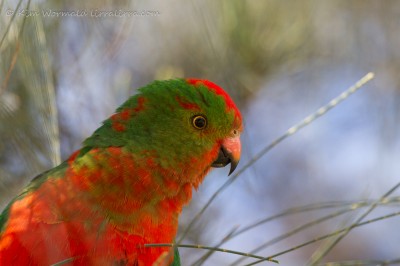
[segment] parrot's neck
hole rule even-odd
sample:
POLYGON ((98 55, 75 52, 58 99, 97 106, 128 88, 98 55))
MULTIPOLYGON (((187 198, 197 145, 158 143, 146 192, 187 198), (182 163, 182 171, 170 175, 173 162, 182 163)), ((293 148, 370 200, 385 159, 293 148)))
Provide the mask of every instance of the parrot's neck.
POLYGON ((107 217, 108 222, 120 230, 131 234, 140 235, 150 241, 172 241, 177 231, 178 219, 183 207, 191 200, 193 187, 197 188, 210 168, 208 163, 196 164, 195 160, 191 160, 192 164, 178 170, 161 168, 155 158, 146 156, 139 158, 128 152, 124 152, 122 148, 111 147, 104 149, 95 149, 78 158, 74 158, 74 154, 69 160, 70 168, 69 167, 71 181, 74 190, 79 191, 85 201, 92 205, 94 210, 101 216, 107 217), (153 232, 153 236, 163 236, 170 239, 155 239, 150 236, 144 236, 144 231, 153 232), (169 231, 167 236, 165 230, 169 231))

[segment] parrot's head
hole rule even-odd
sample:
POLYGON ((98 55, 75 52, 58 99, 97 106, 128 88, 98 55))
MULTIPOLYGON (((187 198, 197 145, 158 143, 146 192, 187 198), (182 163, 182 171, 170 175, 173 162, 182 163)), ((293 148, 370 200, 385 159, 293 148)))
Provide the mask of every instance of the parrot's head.
POLYGON ((211 142, 218 143, 218 155, 211 165, 213 167, 223 167, 230 163, 230 168, 229 175, 235 170, 240 160, 241 148, 240 135, 243 129, 241 113, 240 112, 231 98, 221 87, 207 80, 193 79, 188 79, 187 82, 194 88, 201 98, 203 97, 199 91, 201 87, 205 87, 207 92, 211 94, 209 104, 202 98, 204 105, 199 114, 193 115, 191 121, 194 128, 205 131, 204 137, 209 135, 211 142), (207 126, 210 121, 209 129, 207 131, 207 126), (212 99, 214 96, 215 100, 212 99))
MULTIPOLYGON (((234 102, 224 90, 210 81, 197 79, 173 79, 175 80, 157 81, 139 89, 139 93, 126 101, 90 138, 85 141, 86 145, 91 147, 108 146, 122 146, 127 150, 151 162, 155 169, 157 168, 167 170, 174 175, 187 178, 202 179, 211 167, 223 167, 230 164, 230 174, 234 171, 239 161, 241 149, 240 136, 242 129, 242 117, 234 102)), ((202 180, 193 180, 195 188, 202 180)))

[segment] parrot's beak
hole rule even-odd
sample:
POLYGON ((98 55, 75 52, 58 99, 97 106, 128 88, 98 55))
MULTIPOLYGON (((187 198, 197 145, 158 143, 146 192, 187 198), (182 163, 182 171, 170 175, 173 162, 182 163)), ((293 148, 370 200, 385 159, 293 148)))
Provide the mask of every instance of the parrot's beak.
POLYGON ((240 159, 241 149, 241 143, 239 137, 239 136, 235 137, 229 137, 223 140, 217 159, 213 162, 212 167, 223 167, 230 163, 231 165, 229 175, 235 170, 238 164, 240 159))

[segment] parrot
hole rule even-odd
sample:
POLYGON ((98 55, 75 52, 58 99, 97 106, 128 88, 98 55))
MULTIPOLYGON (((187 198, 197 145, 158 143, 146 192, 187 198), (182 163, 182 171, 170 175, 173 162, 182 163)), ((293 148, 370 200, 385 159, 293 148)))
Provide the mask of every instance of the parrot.
POLYGON ((224 89, 209 80, 192 78, 177 78, 168 80, 156 80, 141 88, 118 108, 90 137, 83 141, 82 147, 57 166, 35 177, 5 208, 0 216, 0 265, 101 265, 174 266, 180 265, 179 251, 173 247, 146 247, 145 244, 173 243, 178 229, 178 220, 183 208, 192 199, 192 192, 198 188, 211 169, 230 165, 229 175, 234 171, 239 162, 241 150, 240 136, 243 130, 242 115, 234 102, 224 89))

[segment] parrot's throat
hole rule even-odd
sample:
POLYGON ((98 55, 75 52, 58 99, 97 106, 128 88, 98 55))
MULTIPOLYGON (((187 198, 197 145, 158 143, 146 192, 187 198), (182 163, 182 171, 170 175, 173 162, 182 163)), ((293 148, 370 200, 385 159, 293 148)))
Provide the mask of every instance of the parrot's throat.
MULTIPOLYGON (((80 191, 80 194, 84 197, 88 204, 92 205, 98 215, 107 217, 108 221, 121 230, 134 234, 142 234, 143 230, 142 226, 147 225, 155 228, 154 235, 162 223, 162 230, 169 230, 171 239, 159 239, 159 241, 172 241, 177 231, 178 217, 182 210, 183 206, 189 202, 192 196, 192 189, 198 187, 203 180, 210 167, 205 164, 198 164, 193 158, 190 166, 180 168, 180 171, 172 170, 159 167, 154 159, 134 158, 131 153, 124 152, 122 148, 111 147, 106 149, 95 149, 76 159, 71 157, 69 161, 70 165, 70 175, 67 174, 71 179, 74 190, 80 191)), ((166 235, 162 231, 160 235, 166 235)))

